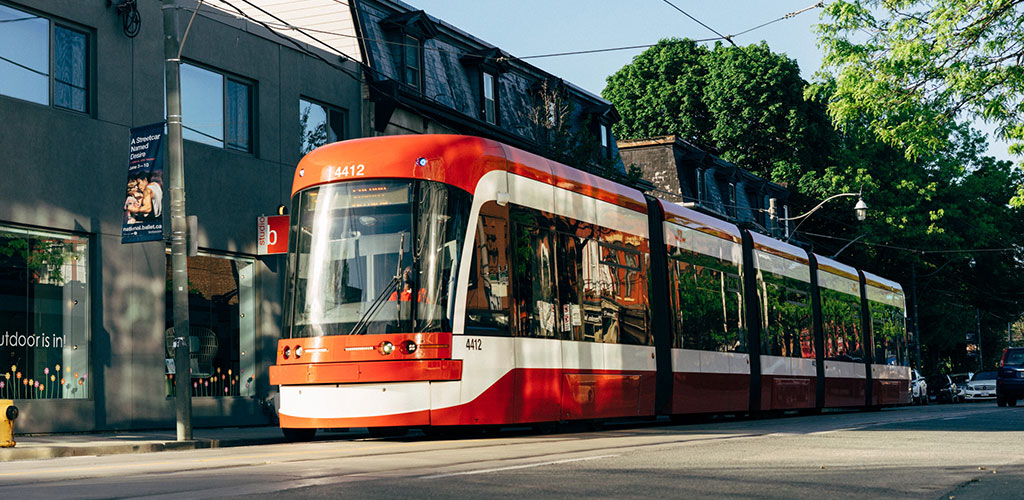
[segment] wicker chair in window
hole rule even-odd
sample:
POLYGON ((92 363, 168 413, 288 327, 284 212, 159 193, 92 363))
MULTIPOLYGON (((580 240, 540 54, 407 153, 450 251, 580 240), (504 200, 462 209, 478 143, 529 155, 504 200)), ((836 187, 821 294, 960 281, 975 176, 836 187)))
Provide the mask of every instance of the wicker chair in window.
MULTIPOLYGON (((190 327, 190 365, 192 378, 203 378, 210 377, 214 371, 213 364, 219 346, 216 334, 210 329, 203 327, 190 327)), ((165 333, 165 346, 167 357, 173 358, 174 327, 167 329, 165 333)))

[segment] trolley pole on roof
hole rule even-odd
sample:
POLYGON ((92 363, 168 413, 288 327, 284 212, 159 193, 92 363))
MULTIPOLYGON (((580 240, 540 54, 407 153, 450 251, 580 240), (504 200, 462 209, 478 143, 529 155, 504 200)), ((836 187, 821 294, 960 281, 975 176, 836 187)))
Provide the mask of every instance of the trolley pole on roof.
POLYGON ((192 440, 192 426, 191 377, 186 234, 187 224, 185 213, 185 202, 180 83, 180 49, 177 7, 177 0, 162 0, 162 8, 164 41, 169 171, 171 230, 172 305, 173 309, 175 384, 175 404, 177 424, 177 441, 192 440))

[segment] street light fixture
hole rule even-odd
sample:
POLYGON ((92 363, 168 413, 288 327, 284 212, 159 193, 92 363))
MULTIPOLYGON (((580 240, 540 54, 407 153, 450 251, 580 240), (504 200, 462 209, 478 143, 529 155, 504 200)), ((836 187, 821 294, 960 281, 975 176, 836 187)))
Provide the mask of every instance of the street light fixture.
POLYGON ((868 207, 868 205, 864 202, 862 198, 859 198, 854 208, 855 213, 858 221, 864 221, 866 218, 868 207))
POLYGON ((842 193, 830 196, 821 202, 806 213, 793 217, 780 218, 776 217, 774 209, 770 213, 772 219, 777 222, 801 220, 786 239, 787 242, 796 234, 797 230, 807 218, 818 210, 828 202, 834 199, 842 197, 848 197, 857 196, 858 200, 854 208, 855 214, 858 221, 862 221, 866 219, 868 206, 864 201, 860 192, 855 193, 852 192, 848 193, 842 193))

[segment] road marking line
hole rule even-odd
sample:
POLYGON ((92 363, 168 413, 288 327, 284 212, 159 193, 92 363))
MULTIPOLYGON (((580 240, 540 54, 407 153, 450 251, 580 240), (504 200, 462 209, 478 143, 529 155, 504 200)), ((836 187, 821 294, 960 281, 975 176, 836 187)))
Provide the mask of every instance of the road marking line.
POLYGON ((537 467, 583 461, 595 460, 620 456, 616 454, 606 455, 568 459, 521 465, 469 471, 423 476, 417 479, 434 479, 455 476, 480 474, 537 467))

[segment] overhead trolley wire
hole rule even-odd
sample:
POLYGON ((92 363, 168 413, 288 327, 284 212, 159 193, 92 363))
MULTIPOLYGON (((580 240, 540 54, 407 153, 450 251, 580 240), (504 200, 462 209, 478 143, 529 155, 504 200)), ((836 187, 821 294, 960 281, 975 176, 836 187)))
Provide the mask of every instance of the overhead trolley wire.
MULTIPOLYGON (((732 39, 778 22, 793 18, 812 9, 824 7, 824 2, 819 2, 802 9, 788 13, 776 19, 761 24, 740 32, 729 35, 721 35, 716 31, 697 21, 700 24, 715 33, 717 37, 690 40, 696 43, 701 43, 722 40, 726 40, 736 46, 732 39)), ((520 60, 599 53, 625 50, 650 48, 658 44, 642 44, 640 45, 623 46, 606 48, 541 54, 508 58, 520 60)), ((662 0, 671 5, 682 12, 679 8, 665 0, 662 0)))
MULTIPOLYGON (((396 46, 407 46, 404 42, 364 37, 355 34, 305 27, 295 26, 275 16, 246 0, 244 2, 276 20, 277 22, 260 21, 247 15, 243 11, 226 0, 216 0, 233 8, 241 18, 248 19, 261 25, 269 30, 280 29, 296 31, 325 46, 347 58, 352 59, 347 55, 341 53, 321 40, 309 35, 313 33, 355 39, 361 41, 379 43, 396 46)), ((717 35, 714 37, 690 40, 696 43, 702 43, 722 40, 726 40, 735 45, 732 39, 772 24, 795 17, 812 9, 823 7, 823 2, 819 2, 802 9, 788 13, 780 17, 734 34, 723 35, 690 15, 667 0, 663 0, 674 8, 717 35)), ((579 55, 650 48, 658 45, 654 43, 559 52, 521 56, 500 56, 494 59, 498 62, 513 60, 520 60, 579 55)), ((437 47, 423 46, 424 50, 431 50, 441 53, 451 53, 459 55, 465 55, 460 51, 452 51, 437 47)), ((337 4, 347 7, 350 5, 340 0, 332 0, 337 4)), ((210 15, 231 15, 226 13, 222 14, 210 11, 210 15)))
POLYGON ((726 40, 734 46, 736 46, 735 42, 731 39, 731 35, 723 35, 706 24, 697 19, 674 4, 669 0, 663 0, 663 2, 674 8, 676 10, 695 22, 712 32, 722 39, 726 40))

